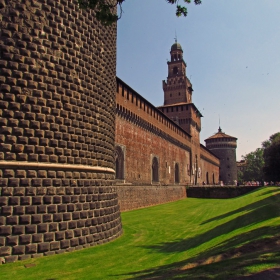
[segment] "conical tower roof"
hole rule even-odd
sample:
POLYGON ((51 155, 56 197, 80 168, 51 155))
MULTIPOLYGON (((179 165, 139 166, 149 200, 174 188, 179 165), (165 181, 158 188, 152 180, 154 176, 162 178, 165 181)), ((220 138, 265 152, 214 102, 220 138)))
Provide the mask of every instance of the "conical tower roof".
POLYGON ((206 139, 204 140, 206 141, 211 139, 226 138, 231 138, 237 140, 237 138, 229 135, 225 134, 219 126, 218 132, 206 139))

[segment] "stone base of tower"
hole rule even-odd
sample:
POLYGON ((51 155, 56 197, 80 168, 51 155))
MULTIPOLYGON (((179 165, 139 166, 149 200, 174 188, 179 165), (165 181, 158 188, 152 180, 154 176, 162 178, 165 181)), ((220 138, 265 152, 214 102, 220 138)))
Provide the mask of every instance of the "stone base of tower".
POLYGON ((107 242, 116 238, 122 234, 122 228, 116 188, 112 186, 113 178, 112 174, 104 172, 94 172, 86 169, 81 172, 81 166, 75 170, 51 167, 27 169, 19 166, 18 169, 10 168, 0 170, 3 176, 0 180, 1 186, 0 190, 1 194, 0 199, 1 212, 0 221, 0 257, 6 262, 11 262, 41 256, 67 252, 107 242), (27 174, 26 178, 16 178, 20 174, 27 174), (36 177, 30 179, 31 174, 36 177), (43 174, 48 175, 47 179, 43 174))
MULTIPOLYGON (((115 107, 116 43, 116 23, 109 27, 97 23, 94 10, 80 10, 77 0, 50 0, 24 1, 10 0, 0 2, 1 33, 0 38, 1 69, 0 75, 0 256, 7 262, 45 255, 50 255, 109 241, 120 235, 122 231, 116 190, 112 186, 115 175, 114 169, 115 107)), ((115 4, 115 0, 109 0, 110 3, 115 4)))

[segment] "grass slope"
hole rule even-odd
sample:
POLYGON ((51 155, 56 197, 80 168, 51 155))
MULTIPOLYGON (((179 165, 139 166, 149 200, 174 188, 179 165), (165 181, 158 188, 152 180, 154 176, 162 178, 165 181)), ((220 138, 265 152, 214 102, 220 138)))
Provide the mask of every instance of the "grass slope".
POLYGON ((171 203, 123 213, 122 218, 124 233, 122 237, 110 243, 75 252, 19 262, 0 266, 0 279, 133 279, 233 279, 238 276, 254 273, 270 268, 280 266, 280 257, 278 239, 278 234, 280 227, 280 188, 269 187, 261 189, 241 197, 223 200, 213 199, 199 199, 189 198, 171 203), (25 269, 25 264, 34 264, 36 265, 25 269))

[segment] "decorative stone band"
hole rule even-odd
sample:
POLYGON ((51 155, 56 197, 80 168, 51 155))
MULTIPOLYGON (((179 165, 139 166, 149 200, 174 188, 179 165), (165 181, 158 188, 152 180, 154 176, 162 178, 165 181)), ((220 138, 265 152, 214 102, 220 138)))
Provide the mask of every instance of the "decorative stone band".
POLYGON ((76 170, 93 172, 102 173, 110 173, 114 174, 115 170, 114 169, 97 166, 92 166, 69 164, 51 164, 45 163, 31 162, 13 161, 15 162, 9 161, 0 161, 0 168, 22 168, 27 169, 31 168, 40 169, 49 169, 70 170, 76 170))

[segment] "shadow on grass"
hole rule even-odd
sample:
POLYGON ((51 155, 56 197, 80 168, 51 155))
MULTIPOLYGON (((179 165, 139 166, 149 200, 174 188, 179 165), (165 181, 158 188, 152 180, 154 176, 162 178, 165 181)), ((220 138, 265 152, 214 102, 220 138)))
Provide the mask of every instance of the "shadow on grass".
POLYGON ((177 262, 167 265, 160 266, 150 269, 137 272, 133 272, 128 275, 129 279, 137 280, 148 279, 162 280, 169 279, 234 279, 240 276, 248 274, 248 268, 253 267, 260 266, 265 268, 270 267, 279 267, 280 259, 279 245, 277 246, 269 246, 269 238, 261 240, 260 236, 263 232, 267 235, 272 235, 280 232, 280 226, 275 227, 265 227, 237 236, 222 244, 218 247, 209 249, 196 257, 177 262), (238 247, 245 240, 259 239, 259 241, 252 241, 242 246, 238 247), (237 249, 229 249, 233 246, 240 248, 237 249), (258 247, 258 242, 261 244, 258 247), (222 254, 217 254, 222 251, 222 254))
MULTIPOLYGON (((260 205, 262 206, 263 203, 267 203, 264 201, 269 200, 270 200, 273 198, 269 197, 259 201, 253 203, 237 209, 226 213, 212 218, 207 220, 200 224, 204 224, 215 221, 220 220, 227 217, 241 212, 254 210, 256 208, 260 205)), ((279 189, 271 189, 273 190, 269 190, 259 195, 259 196, 263 196, 268 194, 275 193, 279 192, 279 189)), ((277 196, 279 197, 280 192, 277 196)))
MULTIPOLYGON (((254 252, 255 240, 261 239, 265 236, 273 236, 280 232, 280 226, 267 226, 238 235, 202 253, 194 258, 188 259, 168 265, 159 266, 152 269, 132 273, 126 276, 131 277, 136 280, 141 279, 205 279, 230 279, 236 276, 243 275, 247 271, 247 267, 252 265, 265 264, 272 266, 280 263, 280 253, 273 251, 273 259, 269 258, 264 261, 260 258, 263 253, 261 251, 257 253, 249 259, 246 257, 250 252, 250 243, 254 252), (225 258, 231 258, 229 252, 247 242, 247 244, 238 249, 241 257, 237 258, 233 261, 225 258), (221 259, 209 265, 204 264, 205 258, 210 259, 219 254, 221 259), (222 267, 228 266, 233 266, 233 270, 225 271, 222 267), (183 271, 182 269, 185 266, 189 267, 183 271), (242 252, 242 247, 245 248, 242 252)), ((185 251, 199 246, 217 237, 231 232, 237 229, 253 225, 280 216, 280 209, 279 205, 280 199, 280 194, 277 194, 251 204, 226 214, 228 216, 237 213, 244 213, 239 216, 204 233, 190 238, 168 242, 151 246, 143 246, 144 248, 162 253, 173 253, 185 251)))
POLYGON ((156 251, 162 253, 169 253, 180 252, 188 250, 197 247, 202 244, 207 242, 221 235, 229 233, 240 228, 246 227, 255 224, 280 216, 280 208, 277 202, 280 201, 280 193, 276 196, 270 197, 260 201, 251 204, 245 207, 239 208, 243 210, 235 212, 245 212, 245 214, 239 216, 223 224, 217 226, 208 231, 190 238, 163 243, 150 246, 143 246, 144 248, 156 251))
POLYGON ((270 189, 258 195, 261 196, 262 196, 270 194, 275 193, 280 191, 280 188, 273 188, 275 189, 270 189))

